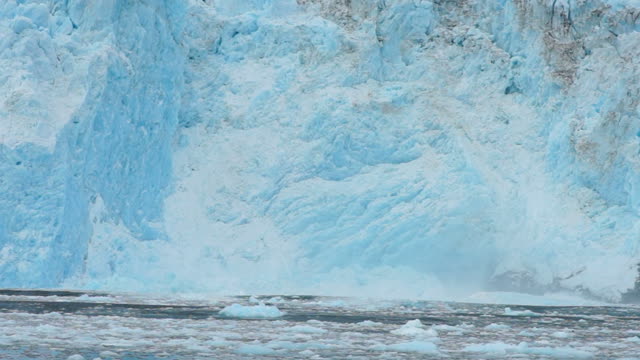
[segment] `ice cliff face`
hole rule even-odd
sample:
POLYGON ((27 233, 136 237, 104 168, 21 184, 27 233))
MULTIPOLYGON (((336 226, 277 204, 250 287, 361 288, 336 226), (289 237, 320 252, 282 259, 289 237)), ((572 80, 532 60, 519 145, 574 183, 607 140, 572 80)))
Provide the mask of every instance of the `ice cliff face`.
POLYGON ((434 297, 486 289, 538 292, 570 289, 614 300, 633 287, 640 258, 640 4, 633 1, 407 1, 360 0, 144 1, 9 1, 0 8, 0 286, 75 286, 129 290, 244 293, 275 292, 434 297))
POLYGON ((83 272, 87 261, 87 251, 94 233, 89 216, 90 205, 100 199, 109 209, 109 219, 124 225, 135 239, 157 239, 161 235, 152 225, 161 219, 163 202, 171 174, 171 138, 175 132, 183 79, 174 69, 182 69, 183 55, 174 38, 173 16, 180 16, 180 8, 158 3, 134 3, 114 1, 7 1, 0 6, 0 59, 2 67, 0 120, 1 126, 0 239, 2 245, 0 267, 2 286, 57 286, 72 275, 83 272))

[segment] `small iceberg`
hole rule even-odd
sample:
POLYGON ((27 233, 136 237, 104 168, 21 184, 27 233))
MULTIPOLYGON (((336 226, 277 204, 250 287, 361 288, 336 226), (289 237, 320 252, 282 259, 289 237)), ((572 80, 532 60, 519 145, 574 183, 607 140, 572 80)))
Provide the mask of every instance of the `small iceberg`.
POLYGON ((439 334, 433 328, 425 329, 425 327, 419 319, 415 319, 407 322, 406 324, 395 330, 390 331, 393 334, 403 336, 417 336, 437 338, 439 334))
POLYGON ((259 303, 258 305, 253 305, 247 306, 239 304, 233 304, 226 307, 222 309, 218 314, 225 317, 240 318, 276 318, 280 317, 285 314, 275 306, 270 306, 263 303, 259 303))
POLYGON ((506 316, 542 316, 542 314, 534 312, 530 310, 513 310, 509 307, 506 307, 504 311, 506 316))

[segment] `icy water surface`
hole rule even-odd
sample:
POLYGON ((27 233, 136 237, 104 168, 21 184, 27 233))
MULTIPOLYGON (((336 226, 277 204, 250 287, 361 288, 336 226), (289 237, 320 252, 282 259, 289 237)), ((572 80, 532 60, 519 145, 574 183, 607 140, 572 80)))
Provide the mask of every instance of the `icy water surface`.
POLYGON ((59 291, 22 291, 0 290, 0 359, 122 359, 435 359, 640 359, 640 308, 635 306, 615 307, 541 307, 410 301, 389 301, 298 296, 231 297, 209 300, 187 300, 59 291))

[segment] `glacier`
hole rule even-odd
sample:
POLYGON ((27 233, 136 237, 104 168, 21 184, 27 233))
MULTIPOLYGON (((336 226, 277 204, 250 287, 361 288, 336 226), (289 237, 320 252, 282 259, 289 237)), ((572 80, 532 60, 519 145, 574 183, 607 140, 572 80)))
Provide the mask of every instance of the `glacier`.
POLYGON ((551 291, 568 291, 616 302, 637 291, 640 249, 640 2, 633 0, 462 0, 208 0, 160 1, 92 0, 7 0, 0 5, 0 287, 63 287, 168 293, 270 294, 281 293, 426 298, 458 297, 487 290, 541 294, 551 291))

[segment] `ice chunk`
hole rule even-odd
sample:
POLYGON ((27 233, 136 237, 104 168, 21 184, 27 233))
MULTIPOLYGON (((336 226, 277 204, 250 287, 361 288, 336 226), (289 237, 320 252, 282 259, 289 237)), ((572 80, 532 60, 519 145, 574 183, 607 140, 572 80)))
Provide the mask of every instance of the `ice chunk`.
POLYGON ((510 329, 511 327, 505 324, 499 324, 493 323, 486 326, 485 325, 485 329, 490 330, 503 330, 510 329))
POLYGON ((240 346, 236 349, 237 353, 245 355, 270 355, 276 352, 272 349, 268 347, 262 345, 254 344, 244 344, 240 346))
POLYGON ((238 304, 234 304, 227 306, 220 311, 219 314, 226 317, 249 318, 275 318, 283 316, 284 312, 280 311, 276 306, 271 306, 260 303, 259 305, 251 306, 247 306, 238 304))
POLYGON ((505 315, 510 316, 542 316, 542 314, 533 312, 534 311, 528 310, 513 310, 509 307, 506 307, 504 310, 505 315))
POLYGON ((478 344, 474 344, 466 346, 463 350, 469 352, 505 355, 509 351, 513 352, 517 347, 517 346, 500 342, 492 342, 494 343, 478 344))
POLYGON ((119 354, 115 352, 111 351, 101 351, 99 355, 100 355, 101 358, 106 359, 114 359, 119 357, 119 354))
POLYGON ((437 331, 431 328, 425 330, 425 327, 419 319, 409 321, 404 325, 397 329, 391 331, 392 334, 404 336, 413 336, 434 337, 438 337, 437 331))
POLYGON ((478 353, 483 353, 495 355, 518 354, 538 355, 561 359, 584 359, 591 358, 594 356, 591 352, 572 348, 570 347, 530 347, 527 343, 523 342, 517 345, 500 342, 492 342, 494 343, 478 344, 474 344, 466 346, 463 351, 478 353))
POLYGON ((371 327, 376 326, 383 325, 382 323, 376 322, 369 320, 365 320, 356 324, 357 325, 363 327, 371 327))
POLYGON ((556 331, 551 334, 552 337, 564 339, 564 338, 568 338, 573 337, 573 334, 571 332, 565 331, 556 331))
POLYGON ((433 355, 439 354, 437 345, 431 342, 425 341, 412 341, 410 342, 399 343, 388 345, 382 345, 374 346, 372 350, 383 351, 390 351, 412 353, 430 354, 433 355))
POLYGON ((454 326, 443 324, 438 324, 440 325, 435 325, 431 326, 431 328, 437 331, 458 332, 464 332, 469 331, 469 329, 475 327, 472 325, 463 324, 459 326, 454 326))
POLYGON ((300 333, 309 334, 322 334, 327 332, 327 330, 320 328, 308 325, 298 325, 284 329, 288 332, 300 333))
POLYGON ((525 330, 518 332, 519 337, 520 336, 524 336, 531 337, 537 336, 538 334, 531 331, 525 330))
POLYGON ((548 356, 553 358, 562 359, 584 359, 593 358, 594 354, 588 351, 575 349, 570 347, 533 347, 519 346, 521 353, 526 354, 548 356))
POLYGON ((282 297, 278 296, 274 297, 273 297, 265 301, 265 303, 269 304, 273 304, 284 303, 285 301, 282 297))
POLYGON ((320 349, 326 349, 332 346, 318 342, 308 341, 298 342, 279 340, 274 341, 270 341, 267 345, 272 348, 278 349, 297 350, 320 349))

